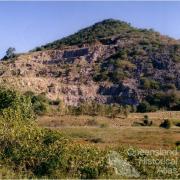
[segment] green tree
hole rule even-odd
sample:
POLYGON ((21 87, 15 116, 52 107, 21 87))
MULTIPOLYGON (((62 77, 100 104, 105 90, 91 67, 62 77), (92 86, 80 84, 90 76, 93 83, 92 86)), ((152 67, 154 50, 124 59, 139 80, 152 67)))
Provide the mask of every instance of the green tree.
POLYGON ((12 58, 16 57, 15 56, 15 51, 17 50, 13 47, 9 47, 6 52, 6 54, 3 59, 6 60, 12 58))

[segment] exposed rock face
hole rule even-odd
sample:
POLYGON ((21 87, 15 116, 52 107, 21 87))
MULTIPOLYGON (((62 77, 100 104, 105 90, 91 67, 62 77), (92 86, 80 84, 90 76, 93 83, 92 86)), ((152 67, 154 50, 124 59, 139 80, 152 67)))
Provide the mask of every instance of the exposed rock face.
POLYGON ((140 98, 138 95, 138 92, 134 89, 129 88, 128 86, 118 85, 113 85, 115 86, 105 87, 101 86, 99 89, 98 93, 106 97, 110 97, 107 99, 107 103, 115 103, 122 104, 137 105, 139 104, 140 98))
POLYGON ((88 101, 95 101, 99 103, 112 103, 138 105, 146 95, 164 90, 166 85, 173 87, 178 91, 180 90, 180 63, 173 60, 180 57, 180 50, 178 50, 176 56, 172 49, 180 46, 177 41, 162 37, 159 35, 155 34, 162 45, 157 48, 157 44, 154 45, 156 39, 149 43, 145 42, 142 34, 138 35, 131 35, 131 39, 128 33, 123 36, 120 35, 104 38, 100 41, 89 44, 87 43, 80 46, 76 45, 71 46, 67 46, 63 48, 33 52, 18 56, 15 60, 4 61, 0 63, 0 84, 10 86, 24 92, 30 90, 38 93, 46 93, 49 98, 54 99, 61 98, 66 104, 73 105, 77 105, 80 103, 88 101), (147 81, 145 82, 146 88, 141 88, 142 84, 142 77, 152 81, 150 86, 147 81))
POLYGON ((80 56, 84 56, 88 55, 89 49, 87 48, 80 48, 82 49, 77 49, 73 50, 65 51, 64 52, 63 58, 75 58, 80 56))
POLYGON ((66 50, 64 51, 60 50, 37 52, 19 56, 16 61, 7 63, 3 62, 1 64, 2 69, 7 69, 3 72, 1 72, 1 79, 0 77, 1 84, 5 84, 10 85, 22 91, 26 91, 30 90, 39 93, 45 92, 49 98, 54 99, 59 98, 63 100, 66 104, 73 105, 77 105, 82 102, 89 101, 96 101, 99 103, 125 103, 127 104, 138 103, 138 99, 135 94, 135 92, 128 87, 125 86, 121 87, 119 85, 115 86, 106 87, 106 84, 101 85, 101 84, 94 82, 92 77, 94 72, 93 67, 94 66, 93 62, 95 62, 100 58, 108 58, 113 51, 113 47, 109 48, 105 45, 92 46, 94 47, 66 50), (77 71, 79 65, 79 71, 77 71), (72 67, 67 67, 70 65, 72 67), (130 93, 128 92, 133 91, 130 93))

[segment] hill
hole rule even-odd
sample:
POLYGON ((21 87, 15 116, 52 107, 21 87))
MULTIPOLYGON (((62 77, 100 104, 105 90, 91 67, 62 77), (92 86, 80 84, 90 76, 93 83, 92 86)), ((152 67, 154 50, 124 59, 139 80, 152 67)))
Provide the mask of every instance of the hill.
POLYGON ((43 93, 47 95, 50 99, 59 99, 70 105, 78 105, 81 103, 93 101, 100 103, 110 104, 115 103, 125 105, 130 105, 138 108, 138 111, 153 111, 159 108, 163 108, 175 110, 180 110, 180 45, 179 41, 161 34, 152 30, 134 28, 128 23, 117 20, 108 19, 81 30, 72 35, 37 48, 26 54, 22 54, 8 60, 0 62, 0 81, 3 86, 10 86, 22 91, 32 91, 38 94, 43 93))
POLYGON ((38 50, 43 49, 56 49, 64 46, 65 45, 81 45, 85 43, 91 43, 102 39, 103 38, 107 38, 107 37, 123 33, 133 30, 134 28, 131 27, 130 24, 127 23, 122 21, 112 19, 108 19, 101 22, 99 22, 89 27, 83 29, 74 34, 59 40, 53 42, 40 47, 37 47, 38 50))

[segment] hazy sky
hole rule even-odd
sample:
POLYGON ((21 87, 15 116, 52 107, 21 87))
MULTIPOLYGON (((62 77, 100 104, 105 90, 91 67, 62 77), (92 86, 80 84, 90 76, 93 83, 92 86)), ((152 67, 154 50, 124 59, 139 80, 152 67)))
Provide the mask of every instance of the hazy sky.
POLYGON ((18 52, 22 52, 27 51, 35 47, 52 41, 75 32, 80 29, 107 18, 113 18, 126 21, 137 27, 148 28, 152 28, 164 34, 180 40, 180 2, 0 2, 0 57, 2 57, 9 46, 15 47, 18 52))

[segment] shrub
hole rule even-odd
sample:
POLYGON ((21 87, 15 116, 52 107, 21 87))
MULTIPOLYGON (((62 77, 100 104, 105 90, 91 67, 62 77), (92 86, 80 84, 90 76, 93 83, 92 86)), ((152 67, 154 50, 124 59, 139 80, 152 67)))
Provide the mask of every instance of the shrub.
POLYGON ((180 97, 178 92, 174 91, 171 91, 167 93, 162 92, 156 93, 152 95, 147 96, 146 99, 151 105, 154 105, 160 108, 164 107, 169 110, 178 110, 180 107, 180 97))
POLYGON ((81 174, 81 178, 84 179, 96 179, 98 177, 98 173, 96 169, 89 167, 83 167, 85 168, 80 168, 81 174))
POLYGON ((168 89, 175 90, 176 90, 176 86, 173 84, 167 84, 163 85, 163 87, 164 90, 170 90, 168 89))
POLYGON ((180 56, 178 55, 174 55, 173 60, 178 63, 179 61, 180 63, 180 56))
MULTIPOLYGON (((10 172, 9 174, 3 178, 9 177, 10 179, 16 175, 16 177, 37 178, 60 178, 64 177, 69 178, 97 178, 103 175, 108 175, 109 170, 106 157, 107 151, 101 151, 93 146, 83 144, 83 145, 75 143, 68 139, 63 136, 58 131, 50 130, 39 128, 35 122, 18 121, 14 121, 8 122, 0 117, 0 152, 1 156, 0 163, 3 164, 3 167, 10 167, 11 171, 13 169, 12 176, 10 172), (17 175, 20 172, 22 172, 22 176, 17 175), (26 175, 24 177, 23 173, 26 175), (15 174, 14 176, 13 171, 15 174)), ((2 172, 1 167, 0 168, 0 172, 2 172)))
POLYGON ((140 79, 140 85, 142 89, 160 89, 160 87, 159 82, 155 81, 156 80, 151 80, 147 78, 144 77, 140 79))
POLYGON ((109 125, 105 123, 101 123, 103 124, 100 124, 100 128, 107 128, 108 126, 109 125))
POLYGON ((31 104, 32 102, 33 109, 35 113, 36 114, 41 115, 47 112, 48 111, 50 102, 49 99, 47 99, 45 95, 41 94, 37 95, 36 96, 33 92, 29 91, 24 94, 31 99, 31 104))
POLYGON ((113 82, 118 82, 126 78, 127 76, 127 74, 120 69, 121 70, 117 69, 112 73, 112 75, 110 77, 113 82))
POLYGON ((166 119, 160 124, 160 127, 168 129, 170 129, 171 125, 171 124, 170 120, 166 119))
POLYGON ((140 103, 137 107, 137 112, 142 112, 140 113, 148 112, 150 109, 150 104, 146 101, 144 101, 140 103))
POLYGON ((34 103, 33 104, 34 112, 39 115, 42 115, 48 111, 48 105, 45 103, 38 101, 34 103))
POLYGON ((125 49, 122 49, 120 50, 115 54, 111 57, 114 59, 119 59, 117 58, 122 59, 127 59, 127 53, 125 49))
POLYGON ((176 126, 180 127, 180 122, 176 122, 178 123, 175 123, 175 127, 176 126))
POLYGON ((25 120, 33 119, 34 118, 34 114, 32 108, 32 104, 30 98, 27 97, 15 91, 8 89, 1 88, 0 91, 0 113, 5 119, 10 120, 14 120, 18 119, 25 120))
POLYGON ((97 82, 101 81, 105 81, 108 80, 109 77, 108 72, 109 71, 103 71, 99 73, 95 73, 93 76, 93 80, 97 82))
POLYGON ((135 122, 137 121, 133 122, 132 126, 150 126, 154 123, 151 121, 150 122, 148 115, 145 115, 142 121, 143 122, 135 122))
POLYGON ((83 103, 76 107, 75 106, 71 106, 65 107, 67 109, 66 114, 77 115, 85 115, 96 116, 98 115, 103 116, 108 116, 114 118, 119 114, 127 115, 129 112, 128 107, 121 106, 117 104, 110 104, 112 105, 104 104, 100 104, 93 102, 89 103, 83 103))
POLYGON ((146 78, 141 78, 140 82, 141 88, 145 89, 149 89, 150 87, 150 81, 146 78))
POLYGON ((95 143, 103 143, 104 142, 102 138, 92 138, 91 140, 90 138, 90 142, 95 143))
POLYGON ((148 115, 146 115, 144 116, 143 125, 146 126, 151 126, 152 125, 152 121, 150 121, 148 115))
POLYGON ((57 100, 53 100, 49 102, 50 104, 56 106, 60 105, 61 102, 60 99, 55 99, 57 100))
POLYGON ((180 146, 180 141, 176 141, 175 145, 176 143, 176 146, 180 146))
POLYGON ((130 61, 126 60, 117 60, 115 66, 118 68, 125 70, 134 70, 136 67, 136 65, 131 63, 130 61))

